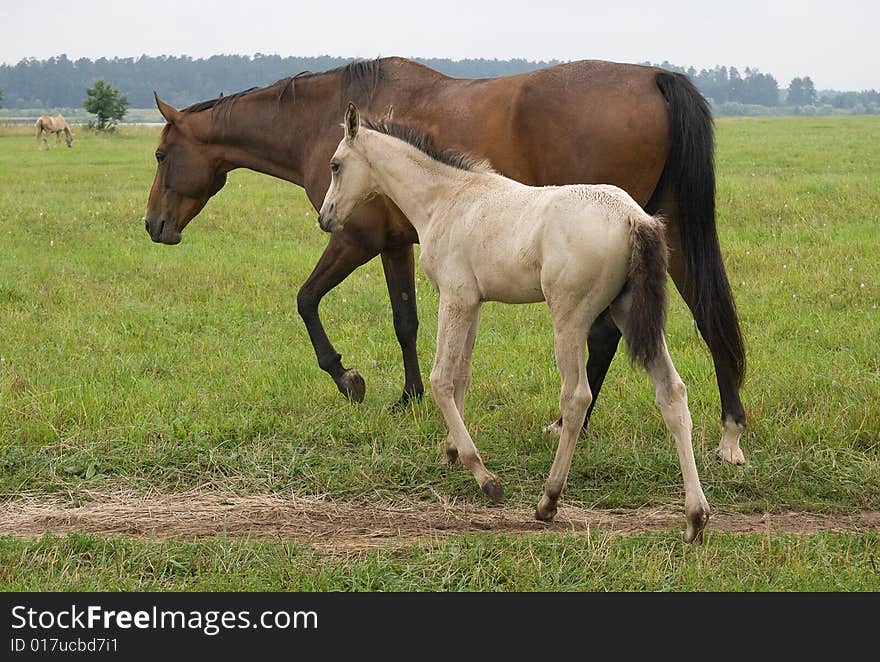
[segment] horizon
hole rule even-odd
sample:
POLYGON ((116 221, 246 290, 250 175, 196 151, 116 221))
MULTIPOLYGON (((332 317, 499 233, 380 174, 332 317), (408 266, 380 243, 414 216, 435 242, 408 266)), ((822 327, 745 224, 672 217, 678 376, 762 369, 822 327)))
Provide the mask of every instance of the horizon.
MULTIPOLYGON (((120 55, 93 57, 83 56, 75 58, 66 53, 60 53, 43 58, 24 58, 14 63, 0 62, 0 66, 15 66, 25 60, 35 60, 41 62, 46 62, 52 59, 66 57, 71 63, 84 58, 92 62, 103 58, 109 61, 130 59, 136 62, 142 58, 190 58, 194 61, 201 61, 216 57, 245 57, 253 60, 258 56, 302 59, 317 58, 334 58, 346 60, 365 60, 374 58, 359 58, 355 56, 332 55, 325 53, 317 55, 303 55, 299 54, 283 55, 276 53, 261 53, 216 53, 209 55, 195 57, 185 53, 179 54, 169 54, 165 53, 154 55, 144 53, 137 55, 120 55)), ((501 58, 477 57, 466 57, 458 58, 435 56, 419 56, 400 56, 417 61, 448 60, 453 62, 476 61, 484 60, 503 62, 521 60, 531 64, 546 64, 550 66, 555 63, 571 62, 573 60, 539 60, 520 57, 501 58)), ((719 63, 704 67, 698 67, 686 62, 667 62, 666 64, 676 67, 688 68, 693 66, 696 71, 712 70, 717 67, 736 68, 743 77, 747 69, 774 76, 781 89, 787 89, 792 81, 784 82, 773 71, 765 71, 756 66, 719 63)), ((798 77, 812 79, 817 92, 858 92, 877 89, 880 85, 871 88, 851 89, 824 87, 819 86, 811 74, 807 72, 798 77)), ((629 62, 629 64, 648 64, 659 67, 663 61, 629 62)), ((586 59, 602 59, 600 58, 582 58, 586 59)), ((382 57, 393 57, 387 55, 382 57)))
POLYGON ((291 7, 264 0, 253 0, 246 7, 230 0, 212 0, 184 6, 173 0, 156 0, 148 6, 123 6, 99 0, 69 12, 67 2, 43 0, 39 21, 32 20, 30 7, 17 5, 4 9, 5 20, 0 29, 0 63, 13 66, 25 58, 44 60, 66 54, 69 59, 129 58, 171 56, 202 59, 217 55, 277 54, 281 57, 335 57, 368 59, 392 55, 423 59, 524 59, 530 61, 597 59, 636 63, 665 61, 699 70, 722 66, 753 69, 773 76, 783 88, 795 77, 810 76, 818 90, 860 91, 880 88, 880 78, 874 66, 874 28, 880 20, 880 5, 856 0, 840 0, 836 3, 788 0, 772 3, 745 0, 733 9, 687 0, 661 6, 644 0, 611 6, 567 0, 544 2, 536 13, 534 3, 494 0, 478 4, 450 0, 442 7, 430 2, 387 0, 381 14, 364 13, 363 6, 345 2, 317 7, 291 7))

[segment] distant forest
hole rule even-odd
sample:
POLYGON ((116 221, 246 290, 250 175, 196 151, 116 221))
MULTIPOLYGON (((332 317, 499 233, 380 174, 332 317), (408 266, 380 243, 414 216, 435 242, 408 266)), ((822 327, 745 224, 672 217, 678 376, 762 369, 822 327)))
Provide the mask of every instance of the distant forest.
MULTIPOLYGON (((0 65, 0 103, 7 108, 33 109, 82 108, 86 88, 101 77, 125 94, 133 108, 153 107, 152 91, 156 90, 170 103, 181 106, 255 86, 267 85, 281 78, 304 71, 323 71, 348 63, 352 58, 323 56, 307 58, 257 54, 253 55, 219 55, 204 59, 170 56, 128 58, 70 59, 64 54, 47 60, 25 59, 14 65, 0 65)), ((853 113, 880 113, 880 92, 816 90, 809 76, 792 80, 786 89, 772 76, 747 67, 742 73, 735 67, 718 66, 712 69, 683 68, 664 61, 656 66, 688 74, 705 96, 711 100, 716 114, 781 114, 793 112, 808 114, 853 113)), ((450 76, 466 78, 498 77, 529 71, 560 63, 555 61, 465 59, 416 59, 450 76)))

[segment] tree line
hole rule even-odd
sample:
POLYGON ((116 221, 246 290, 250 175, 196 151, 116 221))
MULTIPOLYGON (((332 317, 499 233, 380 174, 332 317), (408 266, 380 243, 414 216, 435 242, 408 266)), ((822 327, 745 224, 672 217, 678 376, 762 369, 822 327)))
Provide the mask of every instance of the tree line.
MULTIPOLYGON (((303 71, 322 71, 343 65, 352 59, 331 56, 301 57, 257 54, 251 55, 221 55, 195 59, 188 56, 143 56, 135 58, 70 59, 64 54, 46 60, 24 59, 14 65, 0 65, 0 100, 9 108, 70 108, 83 106, 84 90, 98 79, 105 79, 127 97, 133 108, 153 107, 152 91, 156 90, 173 105, 181 106, 254 86, 267 85, 281 78, 303 71)), ((880 112, 880 94, 875 90, 857 92, 817 91, 810 76, 794 78, 784 90, 774 76, 746 67, 742 73, 735 67, 717 66, 711 69, 685 68, 664 61, 657 66, 689 75, 703 94, 710 99, 716 110, 763 107, 769 109, 784 107, 813 108, 821 106, 846 112, 880 112)), ((495 77, 516 74, 558 64, 556 60, 544 61, 481 59, 418 59, 423 63, 448 75, 465 78, 495 77)))

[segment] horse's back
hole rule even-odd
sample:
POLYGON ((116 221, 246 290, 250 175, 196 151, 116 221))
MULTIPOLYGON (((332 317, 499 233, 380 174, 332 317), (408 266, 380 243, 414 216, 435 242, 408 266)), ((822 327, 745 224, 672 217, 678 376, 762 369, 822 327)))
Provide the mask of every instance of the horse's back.
POLYGON ((56 132, 61 131, 68 127, 67 122, 61 114, 57 114, 53 116, 47 115, 40 116, 36 122, 35 125, 42 128, 47 131, 56 132))
POLYGON ((486 156, 498 171, 516 180, 535 186, 583 183, 612 183, 629 192, 641 204, 646 204, 658 182, 668 153, 669 120, 666 101, 656 84, 658 68, 591 60, 572 62, 512 76, 489 79, 455 79, 418 64, 397 58, 390 64, 384 106, 393 105, 400 119, 430 133, 442 145, 486 156))
POLYGON ((645 204, 656 186, 665 163, 668 150, 669 121, 666 101, 656 84, 657 68, 600 61, 579 61, 532 72, 521 81, 512 108, 511 133, 517 136, 523 161, 528 163, 528 183, 538 185, 588 183, 611 183, 627 191, 641 204, 645 204))

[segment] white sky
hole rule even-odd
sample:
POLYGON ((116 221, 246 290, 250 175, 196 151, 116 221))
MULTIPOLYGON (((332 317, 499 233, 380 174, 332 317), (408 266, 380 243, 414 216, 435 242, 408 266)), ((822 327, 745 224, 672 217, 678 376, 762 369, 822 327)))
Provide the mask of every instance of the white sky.
POLYGON ((78 2, 41 0, 35 5, 19 0, 0 0, 0 62, 13 64, 25 57, 45 58, 66 53, 69 58, 156 55, 271 54, 305 56, 375 57, 392 55, 453 58, 604 59, 627 62, 664 61, 701 68, 721 64, 757 68, 776 77, 783 88, 794 76, 811 75, 817 88, 854 89, 880 88, 880 1, 876 0, 762 0, 736 0, 722 3, 709 0, 605 0, 601 2, 558 0, 436 0, 428 3, 421 0, 314 0, 287 2, 283 0, 127 0, 78 2))

